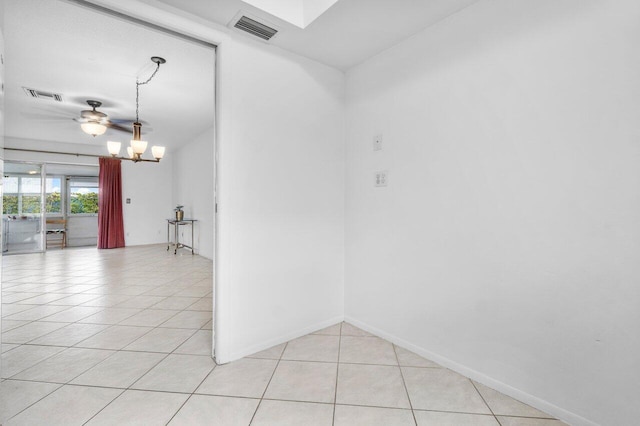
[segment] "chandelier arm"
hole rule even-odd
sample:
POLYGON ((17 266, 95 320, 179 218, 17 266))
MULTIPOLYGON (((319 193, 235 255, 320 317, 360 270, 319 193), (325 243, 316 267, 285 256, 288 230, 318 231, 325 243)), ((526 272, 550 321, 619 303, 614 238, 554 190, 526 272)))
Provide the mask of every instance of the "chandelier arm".
POLYGON ((67 155, 79 157, 81 156, 85 157, 102 158, 113 158, 135 162, 154 162, 159 163, 160 159, 133 158, 116 156, 107 156, 103 155, 91 154, 76 153, 56 151, 42 150, 31 149, 15 148, 10 148, 8 147, 4 150, 41 153, 54 154, 63 155, 67 155))

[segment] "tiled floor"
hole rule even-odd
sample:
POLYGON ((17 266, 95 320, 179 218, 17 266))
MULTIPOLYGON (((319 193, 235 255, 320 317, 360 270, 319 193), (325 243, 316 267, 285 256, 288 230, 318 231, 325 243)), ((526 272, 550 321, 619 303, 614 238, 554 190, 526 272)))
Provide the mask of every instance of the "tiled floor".
POLYGON ((4 257, 3 291, 2 378, 0 386, 0 422, 5 425, 137 424, 142 425, 363 425, 451 425, 554 426, 563 424, 542 413, 344 322, 226 365, 216 366, 211 357, 211 262, 197 256, 168 254, 161 245, 111 250, 80 249, 4 257))

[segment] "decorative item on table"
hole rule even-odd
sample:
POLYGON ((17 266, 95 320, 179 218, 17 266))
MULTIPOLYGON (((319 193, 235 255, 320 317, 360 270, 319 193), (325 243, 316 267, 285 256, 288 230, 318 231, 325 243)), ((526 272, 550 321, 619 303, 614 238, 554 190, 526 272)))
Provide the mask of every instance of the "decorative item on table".
POLYGON ((174 210, 175 212, 176 220, 180 221, 184 219, 184 211, 181 209, 185 206, 181 205, 178 205, 174 210))

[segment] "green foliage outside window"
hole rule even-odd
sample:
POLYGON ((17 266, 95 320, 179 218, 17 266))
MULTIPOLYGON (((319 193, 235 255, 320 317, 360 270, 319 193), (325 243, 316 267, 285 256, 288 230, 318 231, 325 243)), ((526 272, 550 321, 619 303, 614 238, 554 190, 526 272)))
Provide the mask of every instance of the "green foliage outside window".
MULTIPOLYGON (((22 204, 22 212, 19 211, 19 199, 18 195, 5 195, 3 197, 3 214, 11 215, 40 213, 40 195, 23 195, 22 204)), ((61 194, 57 192, 47 194, 46 199, 46 213, 61 213, 61 194)))
POLYGON ((19 214, 18 207, 18 195, 8 195, 4 194, 3 197, 3 214, 15 215, 19 214))
POLYGON ((46 213, 61 213, 62 211, 61 194, 58 192, 55 192, 46 194, 46 213))
POLYGON ((22 214, 36 214, 41 212, 41 199, 40 195, 22 195, 22 214))
POLYGON ((98 214, 98 193, 90 192, 88 193, 75 193, 71 194, 71 213, 74 214, 98 214))

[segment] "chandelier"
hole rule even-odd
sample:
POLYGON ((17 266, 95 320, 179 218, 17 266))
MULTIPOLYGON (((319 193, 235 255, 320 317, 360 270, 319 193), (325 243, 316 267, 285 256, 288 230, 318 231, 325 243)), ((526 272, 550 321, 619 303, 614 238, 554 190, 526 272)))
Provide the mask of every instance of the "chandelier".
POLYGON ((136 119, 133 125, 133 137, 130 141, 130 146, 127 147, 127 152, 129 157, 118 157, 121 147, 121 143, 117 141, 107 141, 107 147, 110 155, 115 158, 130 160, 134 162, 146 161, 147 162, 158 162, 163 158, 165 151, 165 147, 161 146, 152 146, 151 149, 154 160, 141 158, 147 148, 148 142, 141 139, 141 133, 142 125, 139 119, 139 86, 148 84, 154 77, 162 64, 166 63, 165 58, 154 56, 150 60, 157 65, 155 70, 147 80, 142 82, 136 79, 136 119))

